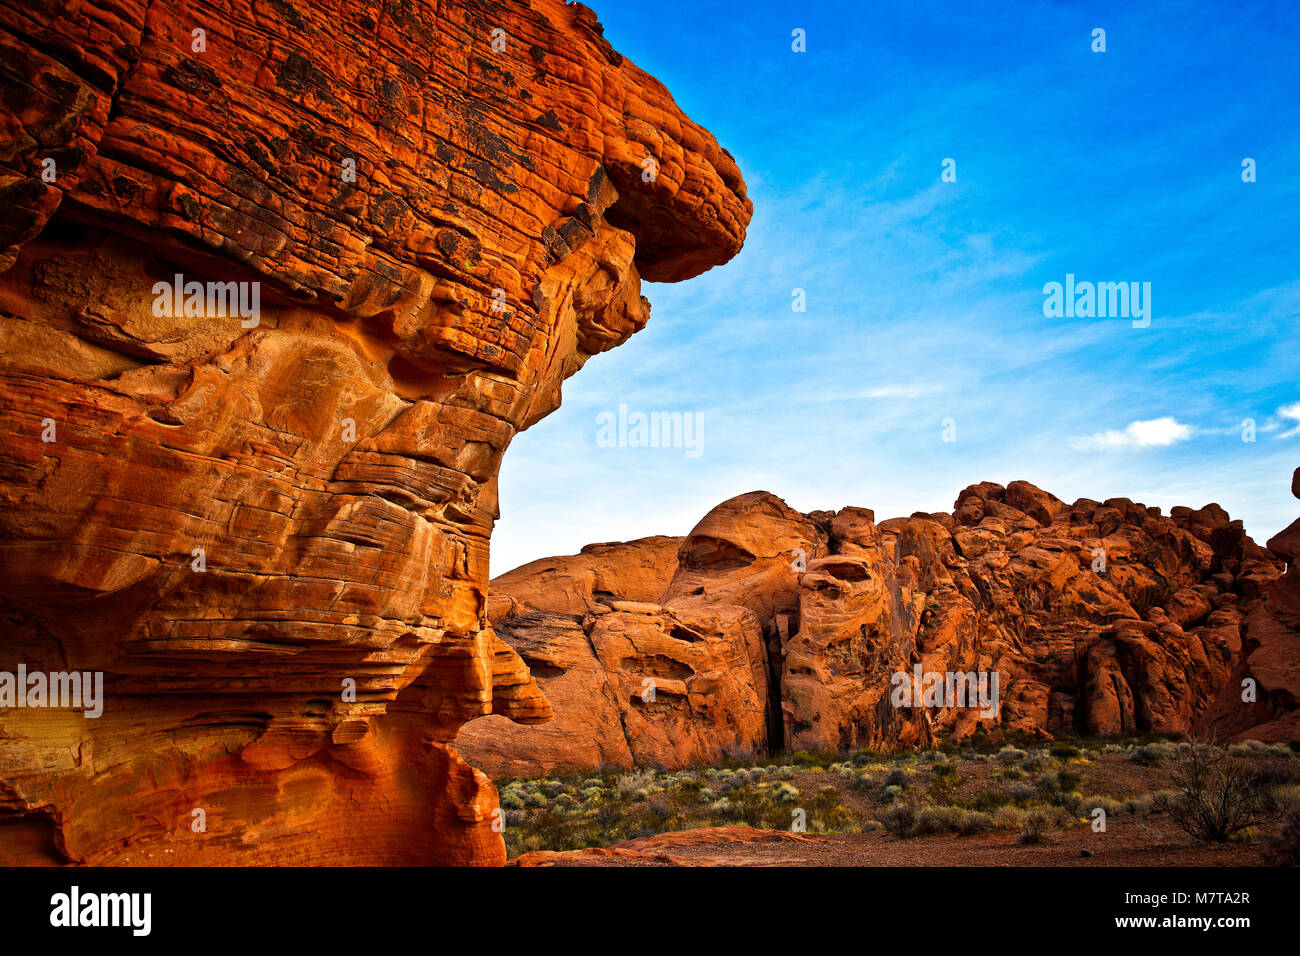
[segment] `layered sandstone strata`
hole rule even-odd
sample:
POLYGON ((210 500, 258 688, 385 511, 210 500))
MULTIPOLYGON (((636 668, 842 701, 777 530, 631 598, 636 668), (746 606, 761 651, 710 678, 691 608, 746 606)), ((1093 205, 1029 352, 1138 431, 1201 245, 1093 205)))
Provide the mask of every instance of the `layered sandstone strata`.
POLYGON ((549 729, 471 721, 461 731, 462 747, 492 773, 540 773, 556 767, 642 762, 675 768, 706 750, 713 761, 736 751, 922 747, 975 734, 1104 735, 1143 732, 1295 737, 1299 620, 1294 566, 1282 577, 1283 560, 1294 561, 1296 526, 1260 547, 1218 505, 1160 511, 1126 499, 1066 503, 1026 482, 976 484, 960 492, 952 513, 920 514, 878 522, 867 508, 800 514, 769 493, 750 493, 720 504, 681 541, 672 577, 654 603, 638 605, 636 614, 685 622, 707 616, 732 634, 731 651, 715 634, 706 660, 686 656, 691 643, 668 644, 656 660, 622 658, 612 671, 590 649, 600 628, 624 617, 618 578, 627 568, 641 602, 651 580, 664 580, 663 538, 598 548, 618 558, 603 564, 591 554, 536 562, 494 581, 498 631, 528 662, 566 734, 546 737, 549 729), (723 706, 739 713, 755 696, 766 701, 764 732, 742 741, 712 720, 692 720, 671 698, 639 707, 637 732, 625 734, 605 716, 639 686, 672 667, 688 701, 721 686, 744 695, 723 706), (965 702, 923 696, 927 675, 997 675, 998 700, 994 713, 969 694, 965 702), (581 678, 548 635, 561 633, 583 660, 581 678), (692 735, 698 745, 688 753, 659 743, 692 735), (757 628, 765 666, 752 666, 752 654, 757 628), (1255 700, 1241 700, 1246 677, 1257 683, 1255 700), (748 686, 749 674, 766 674, 763 685, 748 686), (598 731, 606 736, 601 747, 587 744, 598 731), (603 591, 578 584, 599 578, 603 591), (545 615, 531 608, 549 599, 545 615))
POLYGON ((552 713, 519 657, 486 623, 487 555, 500 459, 513 435, 558 406, 561 382, 594 354, 620 344, 649 318, 639 280, 684 281, 737 252, 751 211, 736 164, 657 82, 613 51, 589 9, 555 0, 337 5, 311 0, 267 4, 87 0, 75 5, 0 5, 0 205, 0 422, 0 670, 103 672, 106 698, 101 718, 49 707, 0 709, 0 861, 110 863, 502 863, 504 844, 492 825, 495 789, 449 745, 464 720, 490 713, 532 723, 552 713), (192 311, 160 308, 156 288, 180 276, 183 282, 231 282, 257 314, 207 302, 192 311))

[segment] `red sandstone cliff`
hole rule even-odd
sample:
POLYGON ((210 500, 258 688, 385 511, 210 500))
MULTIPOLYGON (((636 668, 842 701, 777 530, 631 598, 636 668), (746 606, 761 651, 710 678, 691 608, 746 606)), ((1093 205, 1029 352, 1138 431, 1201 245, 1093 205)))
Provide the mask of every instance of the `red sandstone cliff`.
POLYGON ((309 0, 267 4, 87 0, 72 6, 0 5, 0 205, 0 670, 103 671, 107 698, 99 720, 61 709, 0 709, 0 863, 503 863, 493 786, 449 745, 463 721, 489 712, 530 723, 552 712, 518 657, 486 624, 487 556, 500 459, 513 435, 557 407, 563 379, 646 324, 640 280, 682 281, 728 259, 740 248, 751 210, 737 166, 707 132, 682 115, 663 86, 614 52, 589 9, 555 0, 338 5, 309 0), (186 281, 260 283, 257 324, 230 309, 160 316, 154 287, 182 273, 186 281))
POLYGON ((961 491, 953 512, 877 521, 867 508, 800 514, 766 492, 743 495, 717 506, 683 539, 656 538, 589 549, 581 556, 540 560, 494 580, 493 616, 498 632, 525 659, 556 713, 552 724, 524 728, 489 716, 463 726, 456 746, 493 774, 543 773, 555 767, 645 763, 672 767, 771 748, 802 749, 925 746, 978 732, 1110 735, 1145 731, 1284 739, 1299 736, 1295 706, 1300 676, 1300 591, 1293 562, 1300 549, 1300 521, 1261 548, 1217 505, 1160 512, 1125 499, 1066 503, 1026 482, 982 483, 961 491), (920 673, 998 673, 1000 706, 992 717, 973 706, 899 707, 892 695, 895 674, 913 675, 920 673), (647 681, 669 689, 648 702, 641 692, 647 681), (1256 701, 1242 701, 1243 680, 1258 682, 1256 701), (666 565, 662 552, 679 540, 675 568, 666 565), (621 601, 623 577, 639 603, 621 601))

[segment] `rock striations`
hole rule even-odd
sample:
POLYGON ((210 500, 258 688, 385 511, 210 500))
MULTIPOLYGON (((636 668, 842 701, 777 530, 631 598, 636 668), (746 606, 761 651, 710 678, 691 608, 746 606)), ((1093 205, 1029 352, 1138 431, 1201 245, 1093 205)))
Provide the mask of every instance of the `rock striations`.
POLYGON ((1260 548, 1218 505, 1161 511, 1124 499, 1066 503, 1026 482, 976 484, 960 492, 953 511, 880 521, 862 507, 801 515, 767 492, 748 493, 717 506, 683 539, 659 538, 589 548, 581 555, 534 562, 493 581, 496 633, 522 656, 556 713, 553 723, 531 728, 488 716, 464 725, 456 744, 491 774, 543 773, 554 768, 643 763, 669 767, 771 750, 921 747, 977 734, 1108 735, 1145 732, 1289 739, 1300 736, 1300 593, 1293 561, 1300 550, 1300 522, 1260 548), (675 569, 664 554, 677 541, 675 569))
MULTIPOLYGON (((530 724, 552 713, 516 651, 487 625, 487 557, 500 459, 513 436, 558 406, 563 379, 646 324, 640 280, 683 281, 731 258, 741 246, 751 209, 737 166, 710 134, 683 116, 663 86, 614 52, 588 8, 555 0, 340 5, 322 2, 85 2, 0 7, 0 203, 0 671, 10 675, 103 674, 102 716, 42 705, 0 707, 0 863, 504 863, 494 787, 450 746, 462 722, 489 713, 530 724)), ((619 611, 575 649, 556 624, 555 667, 637 671, 676 652, 637 648, 681 640, 671 611, 619 611)), ((729 610, 712 628, 690 619, 691 669, 719 660, 713 697, 730 703, 758 685, 758 621, 744 644, 729 610)), ((705 752, 708 734, 753 739, 763 702, 748 698, 746 710, 644 725, 656 748, 690 758, 705 752)), ((638 715, 619 707, 618 734, 584 741, 592 759, 620 759, 638 715)), ((685 668, 659 700, 686 699, 685 668)), ((573 593, 594 598, 608 587, 596 575, 573 593)), ((706 694, 692 669, 689 699, 706 694)))

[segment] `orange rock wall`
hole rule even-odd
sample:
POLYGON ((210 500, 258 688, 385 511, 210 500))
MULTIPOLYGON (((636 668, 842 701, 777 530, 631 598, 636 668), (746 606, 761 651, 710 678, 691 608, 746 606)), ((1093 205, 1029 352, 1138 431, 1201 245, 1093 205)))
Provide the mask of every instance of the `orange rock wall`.
POLYGON ((562 380, 645 325, 649 312, 639 279, 687 280, 738 251, 751 210, 737 167, 709 134, 680 113, 665 88, 610 48, 591 10, 557 0, 367 4, 92 1, 0 5, 0 205, 0 669, 103 671, 107 700, 99 720, 58 709, 0 709, 0 863, 503 863, 505 846, 492 825, 495 789, 449 745, 464 720, 489 713, 531 723, 551 714, 521 661, 487 624, 487 561, 499 462, 513 435, 558 406, 562 380), (181 273, 187 281, 259 283, 256 324, 228 308, 159 315, 155 285, 181 273))
POLYGON ((494 580, 498 632, 526 659, 555 710, 555 724, 538 727, 471 721, 457 742, 492 774, 544 773, 555 767, 639 763, 676 767, 746 751, 926 747, 976 734, 1105 735, 1146 732, 1288 739, 1296 736, 1297 612, 1295 526, 1260 548, 1219 506, 1173 509, 1169 516, 1126 499, 1066 503, 1026 482, 984 483, 962 490, 951 514, 919 514, 878 522, 867 508, 800 514, 767 492, 745 494, 714 507, 681 542, 671 580, 658 598, 637 612, 688 621, 709 617, 717 630, 705 659, 691 659, 680 644, 653 661, 624 658, 608 669, 588 654, 579 680, 552 635, 566 634, 565 646, 581 647, 598 622, 620 620, 620 573, 643 593, 647 565, 663 571, 661 538, 598 547, 593 554, 540 560, 494 580), (763 730, 743 742, 701 710, 699 718, 672 708, 672 700, 642 705, 637 730, 615 760, 598 747, 575 745, 608 730, 609 684, 623 694, 674 665, 688 700, 721 685, 733 696, 723 708, 741 714, 749 700, 764 700, 763 730), (974 706, 898 707, 893 696, 895 674, 910 674, 997 673, 999 708, 992 716, 974 706), (558 593, 579 605, 537 615, 530 606, 558 593), (765 668, 754 668, 734 649, 761 647, 765 668), (1242 681, 1249 676, 1259 684, 1255 702, 1241 701, 1242 681), (604 594, 575 586, 595 576, 603 580, 604 594), (689 751, 664 742, 694 739, 689 751))

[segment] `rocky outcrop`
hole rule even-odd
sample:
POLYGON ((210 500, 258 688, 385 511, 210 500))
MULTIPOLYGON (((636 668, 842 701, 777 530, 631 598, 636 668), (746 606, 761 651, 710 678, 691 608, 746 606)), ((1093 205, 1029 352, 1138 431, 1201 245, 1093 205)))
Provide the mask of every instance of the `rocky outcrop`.
MULTIPOLYGON (((737 252, 751 211, 737 167, 707 132, 682 115, 663 86, 614 52, 589 9, 557 0, 342 5, 305 0, 272 4, 87 0, 74 6, 0 6, 0 194, 6 212, 0 224, 0 671, 103 673, 103 716, 46 707, 0 708, 0 862, 161 863, 503 863, 494 787, 450 746, 463 721, 489 713, 529 723, 551 715, 521 659, 487 623, 487 558, 500 458, 514 435, 558 406, 562 380, 645 325, 649 310, 639 282, 687 280, 737 252)), ((621 632, 610 627, 607 643, 651 641, 661 616, 621 632)))
MULTIPOLYGON (((761 632, 766 684, 754 689, 766 702, 765 735, 751 739, 752 748, 816 750, 924 746, 977 734, 1090 735, 1201 730, 1219 709, 1238 734, 1293 709, 1295 671, 1294 569, 1280 577, 1294 527, 1261 548, 1217 505, 1161 511, 1125 499, 1064 501, 1026 482, 974 484, 960 492, 952 512, 876 521, 871 510, 856 507, 801 515, 767 492, 743 495, 717 506, 681 543, 672 580, 644 615, 712 615, 738 645, 752 646, 761 632), (1267 694, 1268 704, 1233 705, 1232 686, 1248 670, 1267 694)), ((604 697, 599 667, 553 691, 569 672, 543 638, 523 646, 518 629, 530 619, 524 578, 507 575, 493 582, 504 615, 498 631, 530 663, 548 661, 533 673, 574 740, 590 738, 604 697)), ((468 723, 460 736, 491 773, 542 772, 554 766, 599 766, 591 747, 578 754, 558 735, 523 762, 508 760, 546 732, 543 728, 498 726, 492 735, 474 736, 487 720, 468 723)), ((572 634, 619 614, 618 569, 639 565, 623 553, 609 568, 584 567, 584 574, 601 574, 602 595, 589 588, 564 620, 572 634)), ((681 766, 688 756, 640 733, 640 748, 609 762, 681 766)), ((717 638, 710 659, 682 674, 687 693, 727 661, 717 638)), ((640 716, 683 734, 680 717, 649 703, 640 716)), ((649 670, 620 661, 618 685, 629 689, 649 670)), ((713 760, 735 747, 733 736, 711 738, 713 760)), ((564 568, 571 559, 549 559, 527 567, 564 568)), ((743 674, 746 659, 732 654, 731 674, 743 674)), ((1271 732, 1293 737, 1289 715, 1271 732)))
POLYGON ((609 600, 648 602, 656 600, 672 580, 677 567, 677 554, 682 537, 655 536, 622 543, 589 544, 577 555, 539 559, 509 571, 494 579, 488 598, 488 618, 494 623, 532 611, 536 611, 579 616, 609 600))
POLYGON ((766 749, 767 678, 765 649, 757 618, 745 608, 721 607, 709 612, 689 612, 669 606, 616 600, 595 605, 583 616, 530 612, 497 624, 497 633, 525 662, 553 708, 555 718, 525 734, 505 717, 487 716, 464 725, 454 745, 469 761, 495 776, 528 776, 559 768, 641 765, 684 766, 711 762, 726 756, 753 756, 766 749))
MULTIPOLYGON (((1286 561, 1286 573, 1262 587, 1263 598, 1246 617, 1243 639, 1243 655, 1226 687, 1199 724, 1200 733, 1221 739, 1234 736, 1271 741, 1300 740, 1300 574, 1296 563, 1300 558, 1300 518, 1266 542, 1269 551, 1286 561)), ((1292 495, 1300 499, 1300 468, 1295 469, 1291 487, 1292 495)))

